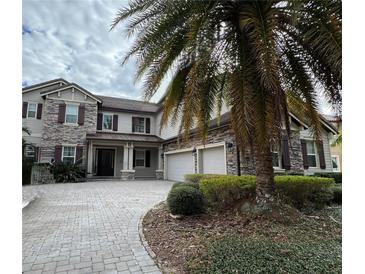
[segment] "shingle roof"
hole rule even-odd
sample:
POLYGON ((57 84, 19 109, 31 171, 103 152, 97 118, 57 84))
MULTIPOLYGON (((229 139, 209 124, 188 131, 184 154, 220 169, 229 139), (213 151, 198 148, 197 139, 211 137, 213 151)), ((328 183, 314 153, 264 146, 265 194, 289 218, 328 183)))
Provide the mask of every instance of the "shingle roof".
POLYGON ((47 81, 32 85, 22 88, 22 92, 23 90, 24 92, 30 89, 32 89, 42 86, 54 84, 60 82, 64 82, 62 83, 68 84, 69 82, 62 78, 59 78, 55 79, 47 81))
POLYGON ((158 110, 160 106, 158 104, 141 101, 134 100, 122 98, 120 98, 105 96, 98 95, 99 99, 100 97, 102 101, 101 109, 126 110, 132 111, 147 112, 151 112, 156 113, 158 110))
POLYGON ((108 133, 102 132, 98 132, 96 133, 88 133, 86 137, 87 139, 92 140, 110 140, 123 141, 144 142, 150 142, 159 143, 163 141, 164 140, 155 135, 132 134, 116 133, 111 133, 113 132, 108 133))

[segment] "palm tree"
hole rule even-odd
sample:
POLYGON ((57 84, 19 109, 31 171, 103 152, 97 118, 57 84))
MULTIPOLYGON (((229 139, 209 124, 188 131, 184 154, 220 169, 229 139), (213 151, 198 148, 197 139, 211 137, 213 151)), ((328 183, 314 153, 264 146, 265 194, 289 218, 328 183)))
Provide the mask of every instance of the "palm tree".
POLYGON ((162 128, 170 120, 175 123, 179 118, 185 136, 189 136, 190 128, 197 126, 204 141, 206 137, 213 111, 217 108, 219 114, 224 101, 231 107, 231 125, 235 133, 236 140, 241 149, 251 148, 257 160, 256 169, 257 176, 256 200, 260 206, 270 205, 273 200, 274 183, 273 176, 271 146, 279 142, 284 134, 290 135, 289 118, 289 108, 293 107, 304 112, 310 121, 314 136, 319 140, 321 131, 317 97, 315 86, 319 86, 323 89, 327 99, 334 107, 341 108, 342 53, 341 34, 342 30, 341 1, 337 0, 278 1, 250 0, 207 0, 203 1, 191 0, 131 0, 128 6, 120 9, 112 24, 111 29, 123 22, 127 22, 126 35, 136 37, 132 47, 125 57, 124 63, 132 56, 137 57, 138 63, 136 80, 143 79, 145 100, 149 100, 157 91, 162 81, 172 74, 173 75, 163 101, 162 128))

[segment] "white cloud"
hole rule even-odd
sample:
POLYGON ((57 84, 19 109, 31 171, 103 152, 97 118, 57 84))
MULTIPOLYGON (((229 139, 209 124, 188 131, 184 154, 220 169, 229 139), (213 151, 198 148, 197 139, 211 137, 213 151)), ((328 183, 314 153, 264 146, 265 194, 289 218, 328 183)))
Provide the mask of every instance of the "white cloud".
POLYGON ((127 4, 128 0, 116 1, 105 0, 95 1, 59 1, 49 0, 47 1, 23 1, 23 83, 30 85, 56 78, 62 77, 78 84, 95 93, 113 96, 122 96, 132 98, 142 98, 141 84, 134 84, 134 75, 136 68, 136 63, 133 58, 125 65, 121 67, 121 58, 131 45, 132 41, 124 37, 122 25, 109 32, 110 25, 119 8, 127 4))

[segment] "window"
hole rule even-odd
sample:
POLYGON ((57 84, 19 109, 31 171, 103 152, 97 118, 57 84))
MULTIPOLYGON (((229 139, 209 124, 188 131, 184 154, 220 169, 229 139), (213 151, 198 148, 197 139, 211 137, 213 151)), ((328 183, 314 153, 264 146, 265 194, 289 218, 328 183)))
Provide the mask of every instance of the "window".
POLYGON ((337 155, 332 155, 332 161, 333 171, 336 172, 340 172, 340 165, 339 156, 337 155))
POLYGON ((75 151, 76 151, 75 147, 71 146, 64 146, 63 149, 63 154, 62 161, 66 164, 73 164, 75 161, 75 151))
POLYGON ((32 145, 26 145, 25 148, 25 156, 28 160, 29 159, 35 160, 35 147, 32 145))
POLYGON ((77 123, 78 115, 78 106, 76 105, 66 105, 65 120, 66 123, 77 123))
POLYGON ((112 129, 112 122, 113 116, 109 114, 103 114, 103 129, 110 130, 112 129))
POLYGON ((145 131, 145 118, 138 117, 134 117, 134 132, 144 133, 145 131))
POLYGON ((317 167, 316 154, 315 144, 314 141, 306 141, 307 154, 308 164, 309 167, 317 167))
POLYGON ((37 104, 35 103, 30 103, 28 104, 28 108, 27 117, 30 118, 36 118, 37 106, 37 104))
POLYGON ((279 168, 280 167, 279 164, 279 153, 277 151, 273 151, 272 154, 273 167, 279 168))
POLYGON ((145 167, 145 151, 143 150, 136 150, 135 153, 135 166, 138 167, 145 167))

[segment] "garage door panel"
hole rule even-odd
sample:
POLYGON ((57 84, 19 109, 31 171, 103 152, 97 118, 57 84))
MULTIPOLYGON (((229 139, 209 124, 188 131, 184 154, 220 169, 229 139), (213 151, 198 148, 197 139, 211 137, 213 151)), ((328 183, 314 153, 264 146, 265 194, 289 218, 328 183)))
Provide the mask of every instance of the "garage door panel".
POLYGON ((179 153, 167 154, 166 162, 167 168, 167 178, 168 180, 179 181, 184 181, 184 175, 194 173, 195 169, 194 168, 194 163, 193 156, 191 151, 187 152, 183 152, 179 153))
POLYGON ((202 162, 200 165, 202 168, 202 173, 207 174, 226 174, 226 168, 225 157, 224 152, 225 154, 224 146, 216 146, 218 147, 206 148, 201 150, 202 155, 200 158, 202 162))

